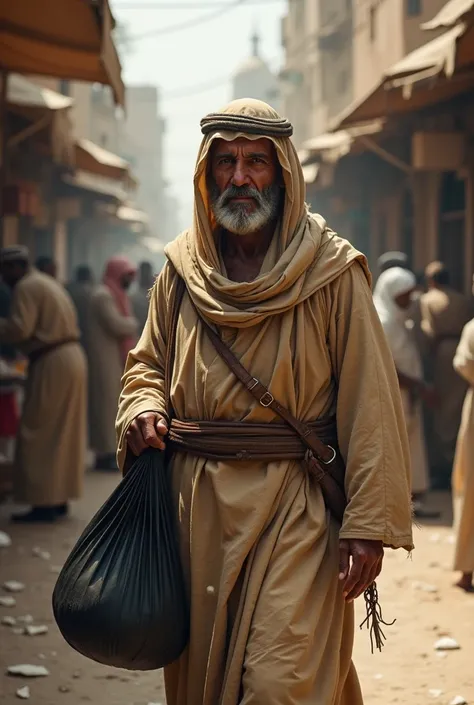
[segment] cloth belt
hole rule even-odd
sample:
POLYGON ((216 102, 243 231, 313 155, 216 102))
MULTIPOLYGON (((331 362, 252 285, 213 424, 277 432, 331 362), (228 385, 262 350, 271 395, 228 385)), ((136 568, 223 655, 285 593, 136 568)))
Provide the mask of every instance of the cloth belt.
MULTIPOLYGON (((307 447, 299 436, 285 424, 271 424, 228 422, 181 421, 172 418, 168 437, 172 450, 184 452, 214 460, 255 460, 272 461, 296 459, 303 460, 307 451, 307 447)), ((336 418, 329 417, 308 424, 325 443, 337 448, 336 418)))
POLYGON ((79 343, 79 339, 76 337, 72 337, 44 346, 39 349, 34 351, 28 355, 29 364, 32 365, 40 359, 49 353, 59 348, 69 344, 75 343, 79 343))

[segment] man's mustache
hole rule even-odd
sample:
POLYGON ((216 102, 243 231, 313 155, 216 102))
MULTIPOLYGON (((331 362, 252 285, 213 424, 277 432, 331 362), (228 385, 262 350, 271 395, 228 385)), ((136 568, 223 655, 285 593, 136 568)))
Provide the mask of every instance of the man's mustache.
POLYGON ((226 205, 232 200, 236 198, 253 198, 256 202, 260 204, 262 199, 260 192, 256 188, 247 185, 239 187, 234 185, 231 185, 221 194, 219 200, 221 204, 226 205))

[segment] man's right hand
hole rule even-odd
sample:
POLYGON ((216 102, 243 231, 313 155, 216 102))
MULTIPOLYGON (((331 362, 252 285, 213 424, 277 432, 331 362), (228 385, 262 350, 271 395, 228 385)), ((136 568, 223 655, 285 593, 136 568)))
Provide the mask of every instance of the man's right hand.
POLYGON ((129 448, 134 455, 138 456, 149 447, 155 448, 161 450, 165 450, 164 438, 168 432, 168 427, 166 422, 160 414, 156 412, 144 412, 136 417, 130 425, 126 435, 126 440, 129 448))

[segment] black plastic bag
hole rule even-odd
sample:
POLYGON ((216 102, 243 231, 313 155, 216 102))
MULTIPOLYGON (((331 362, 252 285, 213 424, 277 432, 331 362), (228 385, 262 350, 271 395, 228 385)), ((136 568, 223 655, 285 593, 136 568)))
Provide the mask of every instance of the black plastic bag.
POLYGON ((150 449, 138 458, 129 472, 89 524, 73 549, 60 574, 53 595, 53 612, 62 635, 73 648, 88 658, 106 665, 133 670, 147 670, 158 669, 175 661, 185 649, 188 640, 189 616, 171 495, 169 474, 163 453, 150 449))

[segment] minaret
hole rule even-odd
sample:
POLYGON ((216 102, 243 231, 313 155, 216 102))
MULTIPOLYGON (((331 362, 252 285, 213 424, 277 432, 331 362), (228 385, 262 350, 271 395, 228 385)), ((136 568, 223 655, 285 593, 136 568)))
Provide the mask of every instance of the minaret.
POLYGON ((260 53, 259 51, 260 41, 260 37, 257 31, 258 30, 255 30, 251 37, 252 54, 254 58, 259 58, 260 53))

